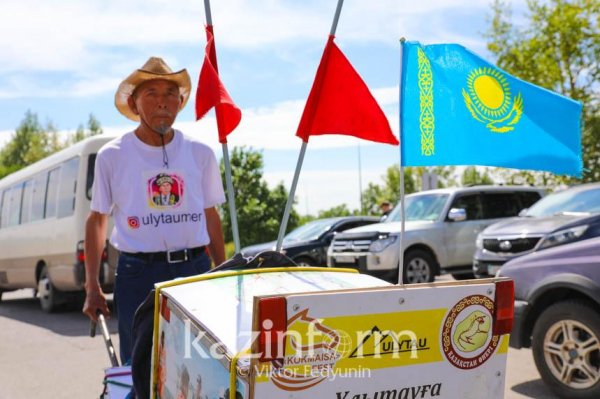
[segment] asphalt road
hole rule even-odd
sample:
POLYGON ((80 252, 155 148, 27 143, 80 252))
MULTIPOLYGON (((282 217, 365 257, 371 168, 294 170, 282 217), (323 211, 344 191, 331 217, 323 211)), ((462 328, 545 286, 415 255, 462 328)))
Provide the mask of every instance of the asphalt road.
MULTIPOLYGON (((37 300, 33 298, 31 290, 22 290, 4 294, 3 300, 0 304, 0 399, 63 398, 98 398, 102 389, 103 369, 110 364, 104 344, 99 334, 93 339, 89 337, 89 319, 75 309, 55 314, 46 314, 41 311, 37 300)), ((557 398, 543 383, 535 367, 530 350, 510 350, 508 355, 506 399, 541 398, 548 399, 557 398)), ((114 345, 118 346, 118 341, 116 321, 113 317, 108 323, 114 345)))

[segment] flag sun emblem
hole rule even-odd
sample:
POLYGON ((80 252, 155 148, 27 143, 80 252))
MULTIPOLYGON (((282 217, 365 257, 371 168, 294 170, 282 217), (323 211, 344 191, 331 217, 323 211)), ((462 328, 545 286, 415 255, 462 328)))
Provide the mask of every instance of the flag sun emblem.
POLYGON ((463 96, 467 107, 474 118, 483 123, 493 132, 504 133, 513 130, 515 125, 519 122, 523 112, 523 101, 520 93, 511 98, 511 91, 508 82, 502 73, 492 67, 476 68, 470 73, 467 79, 467 85, 468 91, 463 88, 463 96))

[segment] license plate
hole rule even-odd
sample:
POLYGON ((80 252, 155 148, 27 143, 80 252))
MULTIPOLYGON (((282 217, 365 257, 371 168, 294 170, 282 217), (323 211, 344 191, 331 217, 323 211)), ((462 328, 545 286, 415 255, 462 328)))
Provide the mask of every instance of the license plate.
POLYGON ((353 256, 337 256, 339 257, 335 257, 336 264, 337 263, 354 263, 355 261, 355 257, 353 256))
POLYGON ((493 276, 495 276, 498 271, 500 270, 501 266, 499 265, 488 265, 487 267, 488 275, 493 276))

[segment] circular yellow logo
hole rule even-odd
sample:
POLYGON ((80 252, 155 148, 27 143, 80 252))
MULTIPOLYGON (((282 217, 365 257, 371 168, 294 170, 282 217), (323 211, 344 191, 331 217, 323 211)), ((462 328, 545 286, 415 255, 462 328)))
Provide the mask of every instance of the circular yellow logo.
POLYGON ((494 301, 483 295, 472 295, 461 300, 450 310, 444 322, 442 330, 442 349, 447 359, 456 367, 462 369, 470 369, 478 367, 489 359, 494 352, 499 342, 499 337, 492 334, 492 316, 494 309, 494 301))

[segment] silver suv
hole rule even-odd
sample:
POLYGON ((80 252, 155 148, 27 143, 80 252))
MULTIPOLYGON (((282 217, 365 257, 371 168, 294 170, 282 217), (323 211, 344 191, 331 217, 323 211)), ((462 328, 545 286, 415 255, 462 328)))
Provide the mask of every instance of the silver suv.
MULTIPOLYGON (((440 189, 411 194, 406 197, 406 230, 404 242, 405 253, 404 262, 404 282, 409 283, 431 282, 442 271, 450 273, 457 279, 472 278, 472 261, 476 246, 476 236, 486 227, 504 218, 517 216, 521 210, 530 207, 545 194, 544 190, 530 187, 492 186, 467 187, 440 189)), ((384 222, 350 230, 336 235, 328 251, 328 267, 351 267, 365 273, 391 281, 396 283, 398 275, 400 222, 401 216, 399 204, 384 222)))

